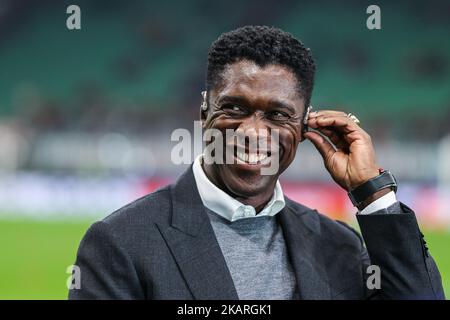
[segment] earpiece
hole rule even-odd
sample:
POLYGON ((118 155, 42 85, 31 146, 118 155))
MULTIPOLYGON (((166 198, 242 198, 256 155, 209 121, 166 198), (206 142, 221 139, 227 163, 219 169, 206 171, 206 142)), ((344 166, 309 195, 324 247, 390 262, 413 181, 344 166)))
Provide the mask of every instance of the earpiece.
POLYGON ((311 105, 307 108, 303 121, 303 132, 307 132, 308 130, 308 126, 307 126, 309 115, 313 107, 311 105))
POLYGON ((309 115, 313 107, 310 105, 307 109, 305 113, 305 115, 302 122, 303 126, 302 131, 302 136, 300 141, 304 141, 306 139, 303 136, 303 134, 309 131, 308 124, 307 126, 309 115))
POLYGON ((205 111, 208 109, 207 100, 206 102, 207 98, 206 100, 207 93, 206 91, 202 91, 201 93, 203 100, 201 105, 201 109, 204 111, 205 111))

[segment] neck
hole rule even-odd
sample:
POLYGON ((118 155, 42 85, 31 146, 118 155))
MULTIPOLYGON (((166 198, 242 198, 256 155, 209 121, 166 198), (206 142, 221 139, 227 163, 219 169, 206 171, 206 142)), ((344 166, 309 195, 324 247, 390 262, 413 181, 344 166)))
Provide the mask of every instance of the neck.
POLYGON ((262 200, 260 196, 252 197, 246 197, 248 198, 240 197, 233 197, 237 200, 242 203, 246 205, 249 205, 255 208, 255 211, 258 213, 263 210, 263 209, 269 202, 273 194, 273 190, 269 195, 264 197, 262 200))
POLYGON ((238 201, 246 205, 249 205, 255 208, 255 211, 258 213, 266 206, 272 197, 274 192, 274 186, 266 189, 256 195, 249 196, 241 195, 236 194, 229 190, 223 182, 217 175, 213 169, 210 165, 205 165, 202 160, 201 165, 205 174, 210 181, 216 186, 223 191, 238 201))

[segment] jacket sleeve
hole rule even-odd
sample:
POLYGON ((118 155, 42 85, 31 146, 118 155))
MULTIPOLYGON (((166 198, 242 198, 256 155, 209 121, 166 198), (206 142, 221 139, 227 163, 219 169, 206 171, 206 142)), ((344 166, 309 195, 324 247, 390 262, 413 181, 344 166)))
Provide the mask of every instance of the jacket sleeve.
POLYGON ((381 289, 367 292, 368 298, 373 297, 380 299, 445 299, 440 274, 434 261, 429 252, 419 228, 414 212, 402 203, 398 202, 388 208, 366 215, 356 215, 367 250, 362 251, 362 261, 363 267, 367 267, 369 263, 380 267, 381 279, 381 289))
POLYGON ((95 299, 144 299, 145 297, 135 269, 129 255, 125 252, 111 232, 109 225, 105 222, 95 222, 88 230, 81 242, 78 251, 75 265, 79 267, 80 285, 79 289, 74 288, 69 290, 69 300, 95 299))

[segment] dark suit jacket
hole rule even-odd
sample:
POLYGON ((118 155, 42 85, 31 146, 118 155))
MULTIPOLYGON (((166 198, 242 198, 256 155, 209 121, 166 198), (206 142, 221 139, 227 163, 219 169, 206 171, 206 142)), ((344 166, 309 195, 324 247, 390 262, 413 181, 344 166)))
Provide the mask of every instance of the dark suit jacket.
MULTIPOLYGON (((81 289, 69 290, 69 299, 238 299, 230 273, 197 190, 191 166, 175 183, 137 200, 91 226, 81 242, 75 264, 81 268, 81 289)), ((282 227, 290 259, 296 276, 300 299, 366 299, 370 298, 399 299, 443 299, 444 295, 439 272, 425 245, 414 214, 409 208, 399 203, 391 207, 389 213, 380 212, 357 216, 367 250, 360 235, 344 223, 334 221, 313 210, 286 198, 286 207, 276 216, 282 227), (371 264, 379 265, 381 272, 381 290, 369 290, 366 285, 367 267, 371 264)))

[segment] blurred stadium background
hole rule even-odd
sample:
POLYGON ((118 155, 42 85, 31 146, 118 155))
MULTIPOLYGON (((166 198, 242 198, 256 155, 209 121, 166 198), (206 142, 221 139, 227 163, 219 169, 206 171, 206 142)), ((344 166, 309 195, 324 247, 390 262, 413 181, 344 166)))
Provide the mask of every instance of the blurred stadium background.
MULTIPOLYGON (((395 173, 400 183, 398 198, 415 210, 442 274, 447 298, 450 294, 450 1, 375 1, 381 8, 382 30, 370 32, 366 27, 368 1, 242 1, 105 1, 0 0, 0 299, 66 299, 66 268, 73 263, 79 242, 89 224, 136 198, 174 180, 185 167, 172 165, 169 152, 176 143, 170 140, 170 133, 177 128, 193 129, 193 120, 197 119, 209 44, 221 33, 246 24, 264 24, 278 26, 294 34, 310 47, 317 61, 318 73, 312 102, 317 108, 332 107, 354 112, 372 135, 381 165, 395 173), (66 8, 70 3, 81 6, 82 30, 70 32, 66 27, 66 8)), ((286 193, 294 199, 355 225, 354 210, 345 194, 332 183, 317 153, 307 141, 300 148, 296 161, 283 177, 282 184, 286 193)))

